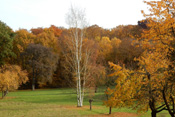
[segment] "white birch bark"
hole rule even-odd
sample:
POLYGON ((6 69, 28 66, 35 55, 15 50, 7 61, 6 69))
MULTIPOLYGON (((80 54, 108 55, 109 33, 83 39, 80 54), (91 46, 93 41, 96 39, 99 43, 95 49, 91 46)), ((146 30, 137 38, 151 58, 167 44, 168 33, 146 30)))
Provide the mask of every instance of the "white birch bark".
MULTIPOLYGON (((77 87, 77 105, 78 107, 82 107, 83 105, 84 92, 85 82, 82 87, 81 81, 84 79, 81 77, 82 73, 82 44, 84 36, 84 30, 87 23, 86 22, 85 14, 84 10, 76 8, 73 8, 73 6, 71 6, 70 10, 67 15, 66 19, 68 26, 69 24, 69 29, 71 29, 71 36, 70 36, 72 40, 71 39, 73 45, 71 49, 71 53, 72 53, 74 57, 72 57, 74 63, 72 64, 74 68, 75 72, 77 87), (83 92, 82 90, 83 88, 83 92)), ((86 81, 82 81, 84 82, 86 81)))

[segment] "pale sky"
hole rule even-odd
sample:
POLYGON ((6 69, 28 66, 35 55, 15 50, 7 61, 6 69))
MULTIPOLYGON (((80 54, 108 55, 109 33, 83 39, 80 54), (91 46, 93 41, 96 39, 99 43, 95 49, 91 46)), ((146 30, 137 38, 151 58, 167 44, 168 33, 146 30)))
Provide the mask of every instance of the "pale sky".
POLYGON ((70 9, 71 4, 86 9, 86 17, 90 25, 96 24, 104 28, 109 28, 107 29, 113 28, 119 25, 137 24, 138 19, 139 20, 144 19, 143 15, 141 14, 141 10, 147 10, 147 5, 142 1, 144 0, 0 0, 0 20, 4 22, 14 30, 18 30, 20 28, 24 28, 29 30, 32 28, 43 27, 48 27, 53 24, 54 25, 60 27, 58 26, 68 27, 65 22, 65 15, 68 11, 69 7, 70 9))

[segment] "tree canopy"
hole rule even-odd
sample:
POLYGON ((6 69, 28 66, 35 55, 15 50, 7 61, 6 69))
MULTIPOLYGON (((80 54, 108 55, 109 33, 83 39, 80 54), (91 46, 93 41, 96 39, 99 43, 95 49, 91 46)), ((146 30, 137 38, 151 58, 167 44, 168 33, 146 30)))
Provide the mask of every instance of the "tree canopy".
POLYGON ((14 57, 15 55, 12 50, 13 48, 13 41, 14 33, 11 28, 6 25, 6 24, 1 21, 0 22, 0 66, 4 65, 7 60, 9 60, 9 57, 14 57))
POLYGON ((27 69, 29 73, 33 74, 31 79, 35 81, 33 81, 34 84, 36 79, 37 79, 37 83, 41 86, 48 82, 52 82, 52 78, 53 74, 57 67, 58 57, 58 55, 52 52, 51 49, 50 49, 39 44, 29 44, 28 46, 22 54, 23 58, 25 59, 26 65, 26 69, 27 69))

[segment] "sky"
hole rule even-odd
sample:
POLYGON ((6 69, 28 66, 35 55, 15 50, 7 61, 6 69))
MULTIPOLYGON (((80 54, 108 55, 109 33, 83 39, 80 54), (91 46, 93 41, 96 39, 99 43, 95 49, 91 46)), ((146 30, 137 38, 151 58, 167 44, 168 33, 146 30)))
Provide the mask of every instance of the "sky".
POLYGON ((86 17, 90 26, 96 24, 100 26, 101 27, 109 29, 113 28, 119 25, 126 25, 130 24, 135 25, 140 20, 144 19, 143 15, 141 14, 141 10, 147 11, 147 5, 142 1, 144 0, 0 0, 0 20, 5 23, 15 31, 16 30, 23 28, 29 30, 32 28, 43 27, 49 27, 50 25, 54 25, 60 27, 65 27, 67 28, 68 26, 65 21, 65 16, 69 9, 71 5, 80 7, 86 10, 86 17))

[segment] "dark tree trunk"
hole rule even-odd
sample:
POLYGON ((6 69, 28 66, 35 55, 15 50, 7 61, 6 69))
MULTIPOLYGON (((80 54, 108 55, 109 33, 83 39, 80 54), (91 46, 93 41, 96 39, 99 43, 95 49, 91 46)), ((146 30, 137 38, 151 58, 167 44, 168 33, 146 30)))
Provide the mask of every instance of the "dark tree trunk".
POLYGON ((8 94, 8 90, 7 90, 5 91, 4 92, 4 97, 8 94))
MULTIPOLYGON (((33 75, 32 84, 32 91, 36 90, 35 89, 35 79, 33 75)), ((34 73, 33 74, 34 76, 34 73)))
POLYGON ((90 99, 89 100, 90 106, 90 110, 92 110, 92 101, 94 100, 90 99))
POLYGON ((152 117, 156 117, 156 114, 158 114, 154 111, 152 111, 151 114, 152 117))
MULTIPOLYGON (((34 63, 32 63, 33 65, 32 64, 33 69, 33 73, 32 86, 32 91, 36 90, 35 89, 35 74, 34 63)), ((32 62, 33 62, 33 61, 32 60, 32 62)))
POLYGON ((157 112, 156 111, 155 104, 155 100, 153 96, 151 84, 150 81, 151 83, 151 76, 149 72, 147 72, 147 76, 149 81, 149 86, 148 84, 149 88, 148 86, 149 90, 148 88, 149 92, 149 98, 150 98, 149 102, 149 106, 152 111, 151 114, 152 117, 156 117, 157 112))
POLYGON ((4 97, 4 91, 2 91, 2 100, 4 97))
POLYGON ((92 103, 90 103, 90 110, 92 110, 92 103))
POLYGON ((36 90, 35 89, 35 85, 36 84, 32 83, 32 91, 36 90))
POLYGON ((2 99, 8 94, 8 90, 4 91, 2 91, 2 99))
POLYGON ((97 93, 98 86, 95 86, 95 93, 97 93))
POLYGON ((175 117, 175 116, 172 112, 171 117, 175 117))
POLYGON ((112 107, 109 107, 109 114, 113 113, 112 112, 112 107))
MULTIPOLYGON (((107 101, 109 97, 107 93, 106 96, 107 101)), ((107 92, 108 87, 107 85, 106 90, 107 92)))
POLYGON ((174 117, 174 113, 173 113, 167 100, 165 91, 167 90, 165 86, 162 92, 164 101, 166 105, 168 111, 171 116, 172 117, 174 117))

